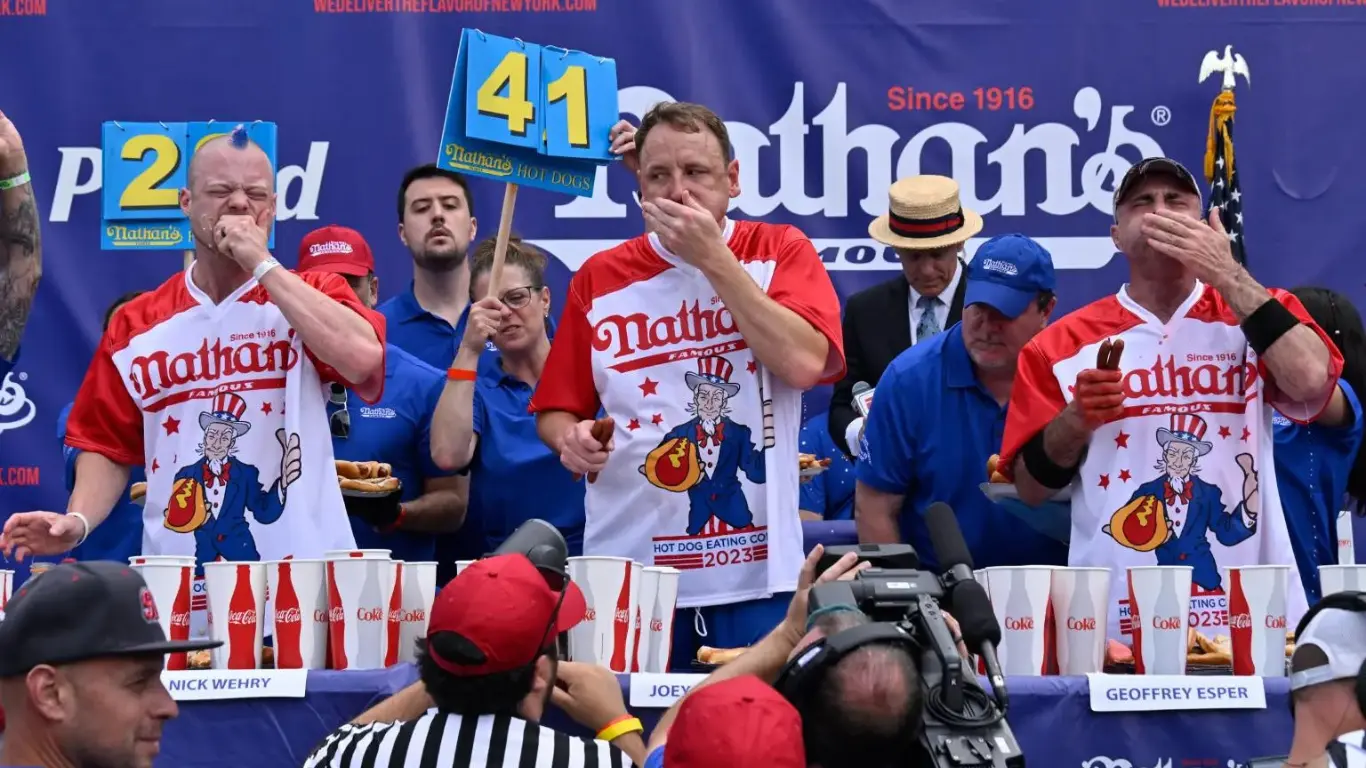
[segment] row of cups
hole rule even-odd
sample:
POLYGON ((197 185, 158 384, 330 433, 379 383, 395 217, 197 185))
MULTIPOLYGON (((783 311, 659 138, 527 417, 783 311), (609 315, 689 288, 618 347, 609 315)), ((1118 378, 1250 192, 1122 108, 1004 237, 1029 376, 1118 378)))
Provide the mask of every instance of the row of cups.
MULTIPOLYGON (((1225 596, 1199 595, 1200 611, 1192 603, 1192 568, 1188 566, 1144 566, 1128 568, 1124 576, 1130 601, 1127 613, 1121 609, 1121 625, 1129 628, 1136 674, 1185 675, 1191 628, 1210 626, 1227 630, 1233 674, 1270 677, 1286 675, 1287 599, 1290 565, 1230 566, 1224 569, 1225 596)), ((991 568, 973 572, 988 593, 1003 636, 998 658, 1006 675, 1082 675, 1101 672, 1104 667, 1112 569, 1026 566, 991 568)), ((1319 568, 1323 594, 1366 588, 1366 565, 1332 565, 1319 568)))

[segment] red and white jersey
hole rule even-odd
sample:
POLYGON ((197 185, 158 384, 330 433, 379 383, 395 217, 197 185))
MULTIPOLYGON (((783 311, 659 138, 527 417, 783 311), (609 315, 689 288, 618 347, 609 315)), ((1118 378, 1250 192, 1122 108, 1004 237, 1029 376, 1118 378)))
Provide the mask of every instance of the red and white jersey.
MULTIPOLYGON (((1165 324, 1130 298, 1126 288, 1066 316, 1040 333, 1022 350, 1008 412, 1001 457, 1002 472, 1008 472, 1021 448, 1071 401, 1077 374, 1096 365, 1099 347, 1107 338, 1124 340, 1120 364, 1126 396, 1124 417, 1095 430, 1073 486, 1070 566, 1112 567, 1108 637, 1127 640, 1130 634, 1126 568, 1147 565, 1192 567, 1191 626, 1208 634, 1227 633, 1227 566, 1266 564, 1288 565, 1288 622, 1296 623, 1307 607, 1279 497, 1274 470, 1272 420, 1273 406, 1289 417, 1309 422, 1327 403, 1288 403, 1268 377, 1265 365, 1250 348, 1234 314, 1216 290, 1197 282, 1192 293, 1165 324)), ((1318 330, 1297 299, 1284 291, 1271 293, 1306 324, 1318 330)), ((1342 360, 1330 342, 1335 378, 1342 360)))
MULTIPOLYGON (((326 405, 329 382, 342 380, 307 349, 264 289, 253 278, 217 305, 194 284, 187 270, 121 308, 112 319, 79 390, 68 423, 67 444, 126 465, 145 465, 147 482, 142 553, 149 555, 195 555, 202 562, 222 559, 236 561, 321 557, 325 550, 355 547, 336 478, 326 405)), ((365 317, 383 340, 384 318, 363 308, 340 276, 308 272, 299 278, 365 317)))
MULTIPOLYGON (((603 410, 615 419, 615 448, 604 471, 587 487, 584 554, 630 557, 647 565, 681 568, 678 605, 688 607, 733 603, 795 589, 804 551, 798 504, 798 442, 802 392, 783 383, 756 359, 722 300, 703 273, 669 252, 651 235, 636 238, 590 258, 571 280, 567 304, 547 363, 531 403, 531 411, 567 411, 589 420, 603 410)), ((727 221, 723 236, 745 271, 770 298, 802 317, 830 341, 827 380, 839 379, 844 369, 838 300, 824 266, 809 240, 792 226, 727 221)))

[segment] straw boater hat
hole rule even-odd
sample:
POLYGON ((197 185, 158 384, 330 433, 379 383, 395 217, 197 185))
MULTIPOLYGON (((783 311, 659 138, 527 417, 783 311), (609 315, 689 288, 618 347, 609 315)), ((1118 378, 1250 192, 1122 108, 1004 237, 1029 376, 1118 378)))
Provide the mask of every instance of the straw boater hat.
POLYGON ((890 202, 888 214, 876 218, 868 227, 871 238, 893 247, 920 250, 940 248, 962 243, 981 231, 984 223, 980 215, 961 206, 958 184, 952 179, 936 175, 921 175, 898 180, 889 189, 890 202))

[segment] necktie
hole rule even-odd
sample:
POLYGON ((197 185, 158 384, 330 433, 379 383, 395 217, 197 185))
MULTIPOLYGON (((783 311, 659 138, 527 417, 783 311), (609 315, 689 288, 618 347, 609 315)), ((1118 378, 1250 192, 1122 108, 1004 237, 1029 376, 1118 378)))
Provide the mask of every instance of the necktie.
POLYGON ((942 331, 936 315, 936 310, 940 303, 939 297, 920 296, 917 302, 917 308, 922 311, 916 329, 916 343, 920 343, 942 331))

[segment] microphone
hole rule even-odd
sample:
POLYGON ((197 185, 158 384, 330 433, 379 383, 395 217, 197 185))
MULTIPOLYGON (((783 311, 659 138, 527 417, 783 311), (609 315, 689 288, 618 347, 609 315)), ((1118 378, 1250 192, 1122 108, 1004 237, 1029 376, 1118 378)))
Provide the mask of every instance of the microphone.
POLYGON ((852 404, 861 417, 867 418, 872 405, 874 387, 865 381, 859 381, 854 386, 852 390, 852 404))
POLYGON ((927 529, 943 574, 941 578, 949 605, 948 609, 959 624, 965 645, 983 659, 995 699, 1002 713, 1006 712, 1008 705, 1005 677, 1001 670, 996 650, 1001 641, 1002 633, 986 592, 973 576, 973 561, 952 508, 945 503, 937 502, 930 505, 925 514, 927 529))

